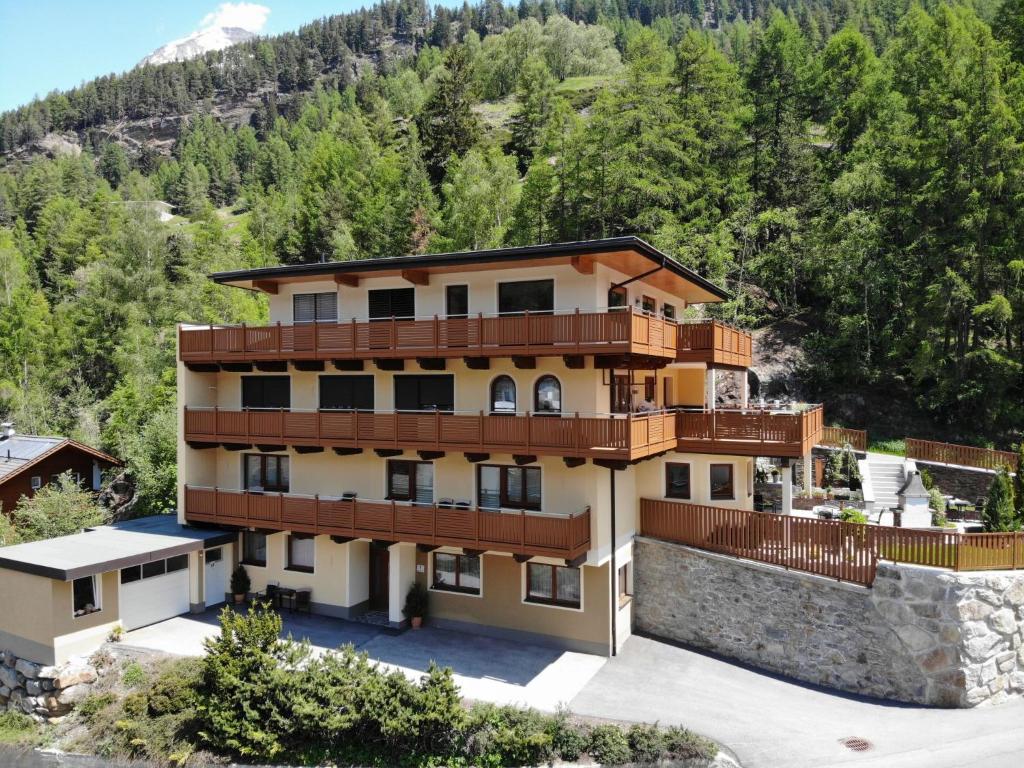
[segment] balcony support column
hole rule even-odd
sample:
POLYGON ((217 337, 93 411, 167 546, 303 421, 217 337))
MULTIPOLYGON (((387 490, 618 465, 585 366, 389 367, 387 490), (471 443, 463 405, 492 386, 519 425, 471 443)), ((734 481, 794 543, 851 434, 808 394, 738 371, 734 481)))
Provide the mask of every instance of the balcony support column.
POLYGON ((786 515, 791 515, 793 508, 793 498, 792 469, 791 460, 787 458, 782 460, 781 473, 782 497, 781 514, 786 515))
POLYGON ((416 544, 407 542, 400 542, 389 547, 389 621, 394 625, 400 624, 404 618, 402 611, 408 590, 416 577, 416 544))
POLYGON ((740 393, 741 407, 745 409, 749 407, 749 377, 747 369, 743 369, 742 371, 738 371, 736 375, 740 378, 740 393))
POLYGON ((707 367, 705 377, 705 410, 715 410, 717 387, 717 373, 716 369, 712 367, 707 367))
POLYGON ((802 474, 803 472, 803 493, 805 498, 811 498, 813 489, 813 477, 812 454, 809 452, 802 457, 803 461, 802 474))

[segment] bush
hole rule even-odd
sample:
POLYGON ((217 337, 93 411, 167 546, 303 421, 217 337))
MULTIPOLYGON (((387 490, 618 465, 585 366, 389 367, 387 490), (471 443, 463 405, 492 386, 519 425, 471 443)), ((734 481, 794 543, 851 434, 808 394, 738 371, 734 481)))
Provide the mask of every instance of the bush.
POLYGON ((657 762, 661 758, 664 751, 664 734, 655 726, 638 724, 631 727, 628 732, 627 736, 632 762, 644 764, 657 762))
POLYGON ((565 709, 559 708, 554 716, 550 718, 549 727, 552 749, 556 755, 566 762, 575 762, 587 748, 589 744, 589 730, 585 727, 574 723, 565 709))
POLYGON ((140 687, 146 683, 148 679, 148 675, 141 665, 136 661, 129 661, 122 666, 121 677, 122 684, 129 688, 136 688, 140 687))
POLYGON ((148 694, 148 714, 155 717, 194 710, 198 702, 197 689, 200 681, 202 666, 200 659, 187 658, 174 660, 168 664, 154 682, 148 694))
POLYGON ((35 722, 27 715, 14 711, 0 712, 0 744, 8 744, 29 745, 36 742, 39 736, 39 729, 35 722))
POLYGON ((630 746, 626 737, 618 726, 612 725, 598 725, 591 730, 588 751, 593 758, 604 765, 618 765, 628 763, 631 758, 630 746))
POLYGON ((983 512, 984 527, 986 532, 1006 532, 1018 529, 1019 522, 1016 518, 1013 502, 1013 491, 1008 474, 1005 469, 1000 469, 991 484, 983 512))
POLYGON ((840 520, 844 522, 863 524, 867 523, 867 518, 864 512, 854 507, 844 507, 840 512, 840 520))
POLYGON ((492 765, 537 765, 550 761, 553 756, 552 735, 549 725, 549 718, 532 709, 486 704, 478 704, 471 709, 467 730, 467 755, 475 764, 492 765))
POLYGON ((666 729, 664 733, 664 747, 669 758, 677 760, 694 758, 711 759, 717 754, 718 748, 713 742, 686 729, 677 726, 673 726, 666 729))
POLYGON ((251 587, 251 583, 246 570, 243 565, 239 564, 232 572, 230 580, 230 588, 233 595, 247 595, 251 587))
POLYGON ((405 604, 402 611, 404 616, 410 619, 416 617, 424 618, 427 614, 429 598, 427 590, 422 583, 416 581, 411 584, 406 596, 405 604))

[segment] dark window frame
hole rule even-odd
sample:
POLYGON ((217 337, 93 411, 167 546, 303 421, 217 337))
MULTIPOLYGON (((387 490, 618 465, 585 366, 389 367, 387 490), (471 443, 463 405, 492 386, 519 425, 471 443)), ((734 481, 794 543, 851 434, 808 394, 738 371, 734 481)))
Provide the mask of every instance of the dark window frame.
POLYGON ((223 547, 215 547, 205 550, 204 555, 206 563, 215 562, 219 562, 223 560, 223 547))
POLYGON ((256 531, 242 531, 241 551, 242 555, 240 562, 244 565, 259 567, 266 567, 267 563, 267 534, 256 531), (250 556, 248 543, 251 537, 256 537, 262 535, 263 543, 263 556, 262 560, 250 556))
POLYGON ((497 307, 499 316, 503 316, 512 317, 521 316, 527 313, 539 315, 549 315, 554 313, 555 307, 555 281, 551 278, 543 278, 539 279, 499 281, 497 284, 497 307), (527 284, 549 284, 551 292, 551 309, 525 310, 519 310, 515 309, 503 310, 502 305, 503 301, 502 290, 505 286, 522 285, 527 284))
POLYGON ((628 309, 628 290, 623 286, 613 285, 609 287, 607 298, 608 309, 614 311, 619 311, 628 309), (619 297, 613 300, 613 297, 619 297))
POLYGON ((244 375, 240 377, 241 403, 242 410, 275 410, 280 409, 287 410, 291 409, 291 377, 287 375, 244 375), (266 400, 266 382, 275 382, 279 384, 283 381, 287 384, 287 402, 283 405, 256 405, 246 404, 251 399, 247 397, 247 386, 259 382, 261 386, 260 396, 266 400))
POLYGON ((653 315, 657 313, 657 302, 655 298, 648 295, 641 295, 641 307, 642 311, 653 315))
POLYGON ((78 618, 102 611, 102 575, 92 574, 94 575, 83 576, 72 580, 72 614, 73 618, 78 618), (91 602, 94 606, 93 610, 87 611, 84 606, 89 602, 83 602, 81 609, 77 607, 79 599, 76 593, 78 583, 87 581, 90 583, 90 590, 92 594, 92 598, 91 602))
POLYGON ((395 411, 414 412, 426 412, 453 413, 455 409, 455 374, 395 374, 392 379, 393 385, 393 403, 395 411), (417 400, 419 405, 425 405, 421 396, 422 382, 426 381, 437 382, 445 381, 448 383, 451 397, 451 403, 445 403, 435 404, 434 408, 419 407, 415 408, 400 407, 399 398, 399 382, 410 382, 417 381, 417 400))
POLYGON ((525 602, 575 609, 582 609, 583 578, 581 569, 577 567, 565 566, 543 563, 526 562, 525 602), (570 570, 579 572, 580 599, 576 601, 558 599, 558 572, 570 570), (551 598, 530 595, 530 572, 531 568, 544 568, 551 569, 551 598))
POLYGON ((493 415, 515 415, 518 405, 518 388, 514 378, 507 374, 502 374, 495 377, 491 382, 489 389, 489 399, 490 413, 493 415), (495 391, 496 385, 504 380, 508 380, 512 384, 513 400, 513 408, 510 410, 498 409, 495 407, 496 401, 495 391))
POLYGON ((296 293, 292 295, 293 324, 303 324, 317 322, 338 322, 338 297, 336 291, 327 291, 325 292, 312 292, 296 293), (307 297, 313 297, 313 319, 298 319, 297 301, 307 297), (333 313, 327 312, 329 303, 323 297, 331 296, 333 313))
POLYGON ((315 537, 311 535, 306 535, 289 533, 286 550, 286 557, 287 555, 285 570, 313 574, 315 570, 316 555, 315 554, 315 537), (310 566, 294 563, 293 545, 296 540, 309 540, 314 538, 314 544, 313 565, 310 566))
POLYGON ((469 311, 469 288, 468 284, 450 284, 445 286, 445 314, 447 319, 464 319, 468 317, 469 311), (460 289, 464 295, 464 310, 460 311, 452 312, 452 293, 453 289, 457 290, 460 289))
POLYGON ((534 412, 538 415, 557 415, 562 413, 562 386, 559 378, 552 374, 544 374, 537 379, 534 384, 534 412), (540 406, 540 385, 546 380, 550 380, 554 382, 557 388, 559 409, 542 409, 540 406))
POLYGON ((709 498, 712 500, 736 500, 735 485, 735 468, 733 464, 729 463, 713 463, 709 465, 709 498), (725 495, 721 492, 716 492, 713 477, 716 468, 727 468, 728 472, 728 489, 729 495, 725 495))
POLYGON ((246 492, 288 493, 290 489, 290 456, 277 454, 243 453, 243 482, 246 492), (260 459, 260 485, 261 491, 253 491, 249 485, 249 457, 255 457, 260 459), (267 480, 268 475, 267 468, 270 461, 276 461, 278 465, 278 483, 272 486, 268 485, 267 480), (281 469, 282 461, 288 462, 288 483, 283 485, 280 481, 282 474, 281 469))
POLYGON ((693 489, 692 484, 693 480, 692 473, 692 462, 665 462, 665 498, 691 501, 693 497, 693 489), (681 468, 686 467, 687 483, 687 496, 682 496, 671 493, 672 485, 670 478, 670 472, 672 468, 681 468))
POLYGON ((462 554, 433 552, 431 562, 431 589, 441 591, 480 596, 482 593, 482 558, 478 555, 473 556, 462 554), (455 558, 455 573, 456 583, 451 585, 440 583, 436 580, 436 560, 438 556, 455 558), (476 559, 478 564, 477 571, 480 585, 476 587, 467 587, 460 585, 463 559, 476 559))
MULTIPOLYGON (((387 480, 387 499, 394 501, 403 501, 415 504, 425 504, 416 500, 418 488, 416 466, 421 465, 428 465, 433 467, 434 462, 430 461, 405 459, 388 459, 386 464, 387 480), (409 488, 407 497, 396 495, 393 485, 393 475, 392 468, 398 464, 406 465, 409 479, 409 488)), ((435 491, 432 481, 432 493, 435 491)))
POLYGON ((477 501, 478 507, 482 506, 480 495, 482 487, 481 470, 486 467, 497 468, 499 472, 499 506, 503 508, 534 511, 541 511, 543 504, 543 476, 542 467, 492 464, 477 464, 477 501), (514 503, 508 493, 509 477, 509 470, 522 470, 521 493, 522 503, 514 503), (530 472, 537 472, 539 479, 538 486, 540 497, 535 505, 528 502, 527 490, 528 486, 527 477, 530 472))
POLYGON ((367 316, 370 321, 385 321, 393 319, 402 320, 410 320, 415 318, 416 295, 415 288, 381 288, 367 290, 367 316), (394 299, 396 292, 400 292, 403 298, 411 296, 411 305, 409 313, 395 314, 394 307, 394 299), (376 299, 387 293, 388 314, 382 314, 374 309, 376 299))
POLYGON ((376 402, 375 393, 375 378, 373 374, 357 374, 347 375, 326 374, 318 376, 317 394, 319 410, 326 410, 348 412, 359 410, 365 410, 374 411, 376 402), (329 382, 340 381, 347 381, 353 384, 352 390, 349 394, 354 402, 360 398, 355 396, 354 385, 357 381, 364 384, 367 379, 370 384, 370 408, 328 406, 324 405, 324 386, 325 379, 329 382))
POLYGON ((662 308, 662 315, 665 319, 674 320, 676 319, 676 310, 674 305, 667 303, 663 303, 662 308))
POLYGON ((618 584, 618 596, 619 608, 629 603, 633 595, 630 580, 630 567, 631 563, 627 562, 619 566, 617 578, 618 584))
POLYGON ((120 569, 119 579, 119 583, 123 585, 140 581, 142 578, 140 565, 135 565, 120 569))

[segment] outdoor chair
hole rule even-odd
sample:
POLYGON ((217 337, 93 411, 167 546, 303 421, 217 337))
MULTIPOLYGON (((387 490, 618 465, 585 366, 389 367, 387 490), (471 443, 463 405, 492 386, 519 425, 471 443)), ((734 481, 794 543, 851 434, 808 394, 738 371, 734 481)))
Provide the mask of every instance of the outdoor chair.
POLYGON ((279 607, 280 601, 280 596, 278 593, 278 585, 275 583, 268 583, 264 591, 256 593, 257 600, 265 600, 273 607, 279 607))
POLYGON ((291 608, 291 612, 300 612, 311 613, 311 590, 307 589, 302 589, 296 591, 292 599, 291 608))

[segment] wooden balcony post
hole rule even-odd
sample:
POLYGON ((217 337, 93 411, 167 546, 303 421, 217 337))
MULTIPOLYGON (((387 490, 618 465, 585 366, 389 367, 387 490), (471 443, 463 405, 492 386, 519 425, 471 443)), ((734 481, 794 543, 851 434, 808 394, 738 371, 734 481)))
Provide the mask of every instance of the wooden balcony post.
POLYGON ((285 442, 284 417, 285 412, 283 408, 279 408, 279 431, 280 439, 282 444, 285 442))
POLYGON ((319 535, 321 531, 320 530, 319 519, 320 521, 319 512, 319 493, 315 494, 314 493, 313 523, 316 534, 319 535))
POLYGON ((356 353, 357 347, 357 327, 356 318, 352 316, 351 321, 351 349, 350 356, 354 358, 356 353))
POLYGON ((433 319, 433 349, 436 357, 439 353, 439 319, 437 314, 434 314, 433 319))
POLYGON ((215 347, 214 340, 214 328, 211 323, 209 326, 209 352, 211 359, 214 355, 214 351, 215 347))
POLYGON ((483 320, 483 313, 478 311, 478 320, 477 318, 478 328, 477 332, 478 340, 478 347, 482 353, 484 343, 484 336, 483 329, 484 325, 483 320))
POLYGON ((312 352, 314 357, 318 356, 319 346, 319 322, 315 320, 313 322, 313 329, 312 352))
POLYGON ((532 424, 531 413, 528 409, 526 412, 527 426, 527 434, 526 445, 526 453, 529 454, 532 441, 532 424))
POLYGON ((241 325, 241 334, 242 338, 241 351, 243 353, 248 349, 247 338, 247 326, 244 321, 241 325))
POLYGON ((525 322, 526 344, 526 355, 529 356, 530 352, 531 330, 530 316, 530 312, 527 310, 525 313, 525 322))
POLYGON ((574 417, 574 424, 573 431, 574 435, 573 442, 573 446, 578 452, 582 441, 582 426, 580 420, 580 416, 579 412, 575 412, 574 417))
POLYGON ((398 352, 397 335, 397 323, 396 319, 393 314, 391 317, 390 329, 391 337, 391 346, 394 351, 398 352))
POLYGON ((393 444, 395 449, 399 448, 398 429, 398 417, 399 415, 397 411, 396 411, 391 414, 393 437, 393 444))
POLYGON ((396 504, 394 500, 391 500, 391 510, 390 533, 393 538, 396 527, 396 504))
POLYGON ((277 321, 275 327, 275 337, 274 350, 279 354, 281 353, 283 344, 282 342, 281 321, 277 321))
POLYGON ((441 415, 439 410, 435 409, 435 447, 439 450, 441 446, 441 415))
POLYGON ((215 486, 213 490, 214 496, 214 516, 217 520, 219 516, 219 492, 217 487, 215 486))
POLYGON ((478 417, 478 431, 479 447, 483 453, 484 439, 484 412, 481 410, 478 417))
POLYGON ((577 354, 579 353, 581 346, 581 316, 579 307, 576 307, 574 313, 574 318, 573 320, 574 328, 573 332, 575 340, 575 346, 577 354))

